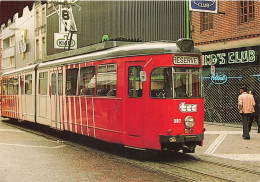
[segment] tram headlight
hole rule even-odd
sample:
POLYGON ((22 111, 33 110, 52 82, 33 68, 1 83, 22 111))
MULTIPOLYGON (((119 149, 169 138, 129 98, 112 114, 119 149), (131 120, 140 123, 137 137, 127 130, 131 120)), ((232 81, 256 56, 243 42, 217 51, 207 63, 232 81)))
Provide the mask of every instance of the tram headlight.
POLYGON ((195 124, 195 119, 191 116, 187 116, 185 119, 185 124, 186 128, 192 128, 195 124))

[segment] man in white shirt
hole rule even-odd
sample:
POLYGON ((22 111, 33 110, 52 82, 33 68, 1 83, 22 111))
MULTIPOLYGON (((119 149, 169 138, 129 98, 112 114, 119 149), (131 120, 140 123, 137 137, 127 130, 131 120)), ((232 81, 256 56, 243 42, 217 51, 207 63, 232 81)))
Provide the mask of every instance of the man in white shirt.
POLYGON ((238 98, 238 107, 240 114, 241 112, 243 127, 243 139, 250 140, 249 131, 248 125, 249 125, 250 114, 255 112, 254 110, 255 102, 253 96, 247 93, 247 88, 244 86, 240 88, 240 94, 238 98))

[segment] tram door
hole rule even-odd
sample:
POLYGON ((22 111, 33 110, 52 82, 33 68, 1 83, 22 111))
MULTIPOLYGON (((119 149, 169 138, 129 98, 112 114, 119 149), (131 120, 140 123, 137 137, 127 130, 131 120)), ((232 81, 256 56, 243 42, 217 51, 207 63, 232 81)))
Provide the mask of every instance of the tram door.
POLYGON ((138 147, 142 147, 143 143, 142 138, 143 129, 144 125, 144 112, 141 112, 145 109, 144 104, 145 104, 143 95, 143 83, 140 79, 140 73, 143 69, 144 61, 139 61, 141 62, 130 62, 126 63, 126 87, 127 93, 125 101, 125 134, 126 132, 125 141, 125 145, 129 146, 138 147))
POLYGON ((51 126, 58 129, 62 130, 64 129, 63 126, 62 122, 63 118, 63 106, 62 87, 62 75, 63 77, 61 68, 60 70, 54 70, 50 71, 50 84, 51 90, 50 94, 51 106, 50 111, 51 109, 51 126))

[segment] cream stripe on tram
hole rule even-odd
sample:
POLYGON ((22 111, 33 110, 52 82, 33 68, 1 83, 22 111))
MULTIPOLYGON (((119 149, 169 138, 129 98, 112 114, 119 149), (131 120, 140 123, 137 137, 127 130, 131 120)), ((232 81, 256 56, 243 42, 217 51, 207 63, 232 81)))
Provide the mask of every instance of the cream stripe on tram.
POLYGON ((67 117, 67 106, 68 102, 67 104, 66 91, 66 66, 63 66, 62 81, 62 94, 63 94, 62 96, 63 100, 62 98, 64 104, 62 104, 63 108, 63 111, 64 115, 63 113, 64 118, 63 122, 64 122, 65 129, 66 131, 70 130, 68 128, 68 124, 69 120, 68 122, 69 119, 67 117), (64 75, 65 73, 65 77, 64 75))
POLYGON ((95 110, 94 103, 94 99, 92 96, 92 102, 93 116, 93 127, 94 137, 96 138, 95 124, 95 113, 94 108, 95 110))
POLYGON ((68 109, 69 115, 68 122, 70 127, 69 128, 70 131, 73 131, 72 124, 72 120, 71 107, 71 96, 68 96, 68 100, 69 110, 68 109))
POLYGON ((77 116, 76 118, 77 113, 76 106, 76 96, 73 96, 73 100, 74 110, 74 118, 75 124, 74 122, 75 128, 75 133, 78 133, 77 129, 78 130, 77 116))
MULTIPOLYGON (((81 134, 83 134, 83 129, 82 114, 81 104, 81 100, 80 89, 79 92, 79 104, 80 118, 80 122, 81 134)), ((79 76, 78 77, 80 81, 81 68, 81 64, 79 64, 79 76)), ((80 87, 80 82, 79 85, 80 87)))
POLYGON ((79 104, 80 118, 80 122, 81 134, 83 134, 83 129, 82 116, 81 102, 81 96, 79 96, 79 104))
POLYGON ((87 133, 88 137, 90 133, 89 129, 89 125, 88 114, 88 101, 86 96, 85 98, 86 110, 86 114, 87 128, 87 133))

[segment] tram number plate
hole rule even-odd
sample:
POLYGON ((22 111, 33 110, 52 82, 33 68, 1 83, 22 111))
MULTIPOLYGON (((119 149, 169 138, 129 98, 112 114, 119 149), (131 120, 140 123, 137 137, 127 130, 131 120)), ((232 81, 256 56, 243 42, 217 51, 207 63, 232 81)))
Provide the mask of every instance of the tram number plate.
POLYGON ((196 141, 196 136, 186 136, 185 139, 187 141, 196 141))

